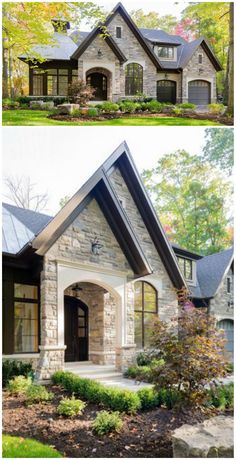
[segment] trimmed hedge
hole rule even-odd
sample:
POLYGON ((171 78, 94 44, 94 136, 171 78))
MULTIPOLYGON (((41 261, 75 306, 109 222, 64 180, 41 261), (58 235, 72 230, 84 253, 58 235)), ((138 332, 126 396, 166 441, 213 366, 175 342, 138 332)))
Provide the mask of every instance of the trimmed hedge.
POLYGON ((4 388, 10 380, 17 376, 20 376, 31 377, 32 381, 34 378, 34 372, 31 363, 25 363, 20 361, 12 360, 4 360, 2 364, 2 384, 4 388))
POLYGON ((93 403, 102 405, 115 411, 123 412, 132 414, 137 412, 141 405, 140 399, 136 393, 128 390, 121 390, 110 387, 109 388, 100 383, 90 379, 80 377, 69 372, 58 371, 52 375, 52 380, 54 384, 60 385, 71 393, 76 394, 85 399, 93 403))

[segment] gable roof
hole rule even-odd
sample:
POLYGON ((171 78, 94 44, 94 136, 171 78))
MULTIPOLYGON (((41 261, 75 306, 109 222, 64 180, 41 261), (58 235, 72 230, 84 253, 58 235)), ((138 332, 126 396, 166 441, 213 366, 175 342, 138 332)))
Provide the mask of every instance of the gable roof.
POLYGON ((38 45, 33 47, 31 55, 21 54, 18 58, 23 61, 27 59, 34 58, 34 52, 40 55, 45 59, 52 60, 62 60, 69 61, 71 60, 71 56, 77 48, 77 46, 70 36, 61 33, 55 32, 52 37, 53 41, 53 45, 38 45))
MULTIPOLYGON (((78 59, 97 35, 102 32, 102 27, 107 27, 116 14, 120 14, 139 42, 157 69, 161 69, 161 65, 157 57, 149 45, 144 38, 142 34, 131 18, 127 11, 121 3, 118 3, 111 13, 108 16, 104 23, 99 25, 93 29, 89 35, 85 39, 71 57, 74 59, 78 59)), ((115 44, 115 41, 109 36, 105 37, 107 41, 109 37, 115 44)), ((119 49, 117 44, 116 47, 119 49)))
POLYGON ((160 29, 159 29, 139 28, 140 31, 145 38, 153 43, 168 44, 172 44, 177 46, 183 44, 187 43, 186 40, 179 36, 175 35, 171 35, 164 31, 160 29))
POLYGON ((3 203, 2 227, 3 225, 2 232, 2 247, 3 253, 11 254, 14 255, 22 251, 25 246, 34 238, 34 233, 20 220, 13 214, 10 211, 7 206, 3 203))
POLYGON ((199 46, 202 46, 203 49, 212 63, 216 70, 218 71, 222 70, 222 67, 212 50, 207 42, 204 38, 205 37, 201 37, 183 46, 179 61, 179 67, 184 68, 187 64, 199 46))
POLYGON ((3 203, 3 207, 8 210, 8 211, 12 216, 16 218, 24 225, 35 235, 39 233, 53 218, 54 217, 39 212, 23 208, 13 205, 7 203, 3 203))

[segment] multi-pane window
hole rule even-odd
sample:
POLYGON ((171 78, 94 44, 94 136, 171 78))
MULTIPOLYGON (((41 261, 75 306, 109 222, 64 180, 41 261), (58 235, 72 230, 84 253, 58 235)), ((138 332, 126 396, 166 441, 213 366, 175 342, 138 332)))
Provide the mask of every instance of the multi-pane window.
POLYGON ((192 260, 187 259, 180 257, 178 257, 178 263, 182 273, 183 273, 184 277, 188 280, 193 280, 193 271, 192 260))
POLYGON ((162 47, 158 47, 158 57, 165 59, 174 59, 174 47, 160 46, 162 47))
POLYGON ((43 73, 42 71, 38 69, 34 69, 33 72, 33 95, 35 96, 39 96, 43 95, 43 73))
POLYGON ((78 81, 78 69, 72 69, 72 83, 74 83, 78 81))
POLYGON ((47 95, 52 96, 64 96, 68 94, 68 69, 48 69, 47 72, 47 95))
POLYGON ((139 64, 135 63, 131 63, 126 66, 125 71, 125 94, 128 95, 136 95, 143 92, 143 67, 139 64))
POLYGON ((157 292, 149 283, 141 281, 137 281, 134 286, 134 299, 135 321, 135 342, 138 350, 139 349, 150 346, 151 333, 154 319, 157 314, 157 292))
POLYGON ((14 286, 14 353, 31 352, 37 352, 39 343, 39 311, 38 288, 37 286, 15 283, 14 286))
POLYGON ((122 31, 121 27, 117 26, 119 27, 116 27, 116 38, 120 39, 122 36, 122 31))

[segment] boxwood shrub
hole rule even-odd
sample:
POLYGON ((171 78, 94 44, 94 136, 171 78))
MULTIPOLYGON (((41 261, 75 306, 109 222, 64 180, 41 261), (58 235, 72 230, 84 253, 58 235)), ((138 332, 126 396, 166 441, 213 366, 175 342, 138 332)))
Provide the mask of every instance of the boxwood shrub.
POLYGON ((10 380, 17 376, 20 376, 31 377, 32 381, 34 378, 34 372, 31 363, 24 363, 20 361, 12 360, 4 360, 2 364, 2 383, 4 388, 10 380))
POLYGON ((122 390, 105 386, 102 384, 91 379, 83 378, 68 372, 59 371, 53 374, 52 379, 54 384, 60 385, 71 393, 79 396, 93 403, 100 404, 115 411, 130 413, 135 413, 141 406, 140 399, 136 393, 128 390, 122 390))

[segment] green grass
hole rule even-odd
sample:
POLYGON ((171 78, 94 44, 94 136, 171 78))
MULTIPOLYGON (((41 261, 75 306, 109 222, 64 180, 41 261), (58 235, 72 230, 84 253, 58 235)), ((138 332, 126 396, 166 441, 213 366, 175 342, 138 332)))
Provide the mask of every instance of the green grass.
POLYGON ((63 125, 68 126, 72 125, 83 126, 156 126, 160 125, 171 126, 182 126, 186 125, 193 126, 199 126, 220 125, 220 124, 212 121, 204 120, 195 120, 187 118, 169 117, 143 117, 123 118, 104 121, 67 122, 55 120, 46 117, 50 113, 46 111, 20 110, 8 110, 2 112, 3 117, 2 123, 6 126, 58 126, 63 125))
POLYGON ((7 435, 3 435, 2 444, 2 457, 5 458, 62 458, 63 456, 57 451, 49 446, 43 444, 37 441, 30 439, 26 439, 19 437, 11 436, 7 435))

